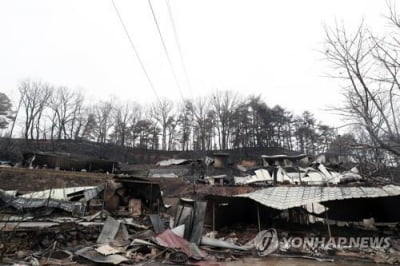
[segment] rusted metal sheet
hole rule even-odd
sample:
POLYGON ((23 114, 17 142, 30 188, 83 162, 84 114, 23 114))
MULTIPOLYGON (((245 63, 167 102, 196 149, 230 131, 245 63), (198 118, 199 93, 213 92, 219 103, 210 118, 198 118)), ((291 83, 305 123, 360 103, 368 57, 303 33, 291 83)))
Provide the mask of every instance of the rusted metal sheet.
POLYGON ((161 246, 184 252, 187 255, 195 259, 200 259, 206 256, 205 252, 200 251, 199 249, 195 249, 190 247, 190 243, 186 240, 174 234, 171 230, 168 229, 163 232, 155 237, 155 241, 161 246))
POLYGON ((190 257, 193 255, 191 251, 188 246, 189 242, 183 238, 180 237, 174 234, 171 230, 168 229, 163 232, 155 237, 156 243, 164 247, 169 248, 176 250, 182 251, 190 257))

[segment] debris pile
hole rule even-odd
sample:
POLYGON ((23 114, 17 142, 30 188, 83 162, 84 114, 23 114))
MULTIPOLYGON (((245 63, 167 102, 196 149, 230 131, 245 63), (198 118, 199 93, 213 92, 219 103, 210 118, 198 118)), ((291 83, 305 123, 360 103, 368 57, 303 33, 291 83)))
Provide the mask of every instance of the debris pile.
MULTIPOLYGON (((159 162, 157 168, 151 169, 146 177, 119 175, 99 186, 89 186, 58 188, 21 194, 17 191, 0 191, 0 258, 3 263, 13 265, 61 265, 102 264, 125 265, 154 263, 189 264, 201 261, 212 262, 227 262, 249 256, 256 257, 278 256, 311 259, 330 262, 339 257, 383 263, 400 263, 400 214, 393 211, 400 203, 400 186, 368 182, 355 167, 340 172, 317 161, 309 162, 306 155, 289 156, 285 155, 261 156, 261 165, 250 161, 233 164, 226 153, 217 153, 214 158, 206 157, 202 160, 171 159, 159 162), (176 180, 189 174, 182 190, 176 188, 176 180)), ((35 154, 30 161, 39 162, 39 157, 35 154)), ((55 159, 46 155, 46 160, 55 159)))
POLYGON ((83 187, 59 189, 53 189, 21 195, 16 191, 1 191, 1 220, 0 227, 1 244, 0 249, 3 262, 18 265, 75 265, 90 262, 98 264, 132 264, 156 261, 166 261, 179 264, 202 260, 219 260, 234 256, 251 254, 251 250, 256 250, 256 245, 240 246, 204 235, 203 231, 206 212, 207 202, 181 198, 175 216, 166 214, 168 206, 164 206, 158 184, 150 181, 133 177, 116 178, 114 181, 97 187, 83 187))

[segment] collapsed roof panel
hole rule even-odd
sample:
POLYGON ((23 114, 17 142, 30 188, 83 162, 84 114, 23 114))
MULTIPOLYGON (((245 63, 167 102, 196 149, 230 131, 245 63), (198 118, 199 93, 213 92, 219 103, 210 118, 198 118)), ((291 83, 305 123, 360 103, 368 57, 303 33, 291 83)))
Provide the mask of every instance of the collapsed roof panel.
POLYGON ((95 197, 104 190, 104 184, 96 187, 82 187, 59 189, 41 191, 22 195, 23 196, 17 196, 4 191, 0 189, 0 206, 5 208, 8 207, 12 207, 18 210, 39 208, 43 207, 60 209, 74 214, 78 216, 82 216, 84 215, 87 202, 95 197))
MULTIPOLYGON (((98 187, 92 186, 87 186, 85 187, 71 187, 65 188, 49 189, 41 191, 38 191, 21 195, 20 197, 26 198, 31 199, 29 198, 42 199, 47 199, 49 198, 59 200, 70 200, 71 195, 69 194, 82 193, 86 193, 87 190, 94 190, 96 196, 98 193, 97 188, 98 187)), ((103 190, 104 186, 100 186, 98 189, 103 190)))
POLYGON ((323 202, 356 198, 370 198, 400 196, 400 186, 388 185, 380 188, 376 187, 272 187, 245 194, 237 195, 237 197, 242 197, 251 199, 265 206, 281 210, 288 209, 295 207, 299 207, 311 203, 316 203, 323 202))
POLYGON ((306 154, 292 155, 288 155, 282 154, 280 155, 261 155, 262 158, 267 160, 272 159, 270 160, 281 159, 298 160, 302 159, 308 156, 306 154))
POLYGON ((61 209, 65 211, 72 212, 76 211, 82 213, 85 207, 83 202, 74 202, 66 201, 51 199, 29 198, 17 197, 12 197, 5 194, 0 189, 0 207, 6 207, 11 206, 18 210, 27 209, 46 207, 47 208, 56 208, 61 209))
POLYGON ((191 173, 192 172, 190 167, 179 168, 175 167, 174 168, 170 168, 166 169, 162 168, 156 168, 150 169, 148 173, 148 177, 153 178, 176 178, 185 176, 189 176, 191 173))
POLYGON ((190 163, 192 162, 192 160, 186 159, 170 159, 166 160, 160 161, 155 165, 160 166, 165 166, 178 165, 190 163))

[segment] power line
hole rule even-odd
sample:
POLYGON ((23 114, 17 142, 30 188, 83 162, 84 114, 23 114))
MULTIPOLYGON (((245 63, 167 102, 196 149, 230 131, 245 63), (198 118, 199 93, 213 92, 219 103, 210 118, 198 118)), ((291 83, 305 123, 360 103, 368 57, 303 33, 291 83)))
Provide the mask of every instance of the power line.
POLYGON ((168 50, 160 28, 159 24, 152 5, 151 2, 151 0, 148 0, 148 2, 153 18, 153 20, 156 26, 160 39, 162 43, 163 48, 165 55, 166 55, 169 66, 172 73, 178 89, 180 95, 183 101, 185 101, 185 100, 182 93, 181 87, 177 78, 177 76, 174 68, 172 64, 171 58, 170 58, 168 50))
POLYGON ((170 21, 174 34, 175 41, 177 46, 180 57, 180 59, 184 73, 186 81, 186 82, 191 93, 192 94, 191 84, 189 78, 187 68, 184 60, 183 53, 181 48, 180 41, 178 37, 178 35, 174 18, 173 17, 172 9, 169 0, 165 0, 167 7, 169 15, 170 21))
POLYGON ((143 71, 150 86, 158 101, 160 101, 160 99, 155 88, 153 83, 147 71, 136 47, 134 44, 133 40, 130 35, 117 7, 114 1, 115 0, 112 0, 112 2, 114 9, 115 10, 121 24, 128 39, 132 49, 143 71))

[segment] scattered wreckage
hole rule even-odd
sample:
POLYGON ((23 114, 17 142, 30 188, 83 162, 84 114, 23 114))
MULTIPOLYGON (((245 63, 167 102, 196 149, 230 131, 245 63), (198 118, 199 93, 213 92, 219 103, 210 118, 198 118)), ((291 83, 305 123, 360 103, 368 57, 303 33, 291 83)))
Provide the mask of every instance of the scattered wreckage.
POLYGON ((101 186, 55 189, 19 195, 17 191, 0 191, 1 206, 1 243, 2 259, 4 263, 23 265, 77 265, 81 263, 111 264, 118 265, 143 264, 156 261, 183 264, 192 261, 228 261, 250 256, 292 256, 323 261, 334 261, 334 254, 344 257, 379 258, 379 262, 395 263, 400 261, 399 241, 395 238, 390 238, 390 247, 377 247, 355 248, 351 246, 330 247, 306 246, 298 246, 289 235, 295 234, 307 237, 314 236, 332 238, 340 231, 350 234, 352 229, 349 222, 364 220, 372 215, 376 220, 367 232, 374 236, 391 234, 396 235, 396 227, 387 227, 389 223, 398 223, 400 219, 399 215, 382 211, 384 203, 396 206, 400 203, 400 187, 393 185, 377 187, 278 186, 265 188, 248 193, 229 196, 215 194, 199 199, 180 198, 174 212, 165 204, 159 184, 151 179, 123 176, 116 176, 113 180, 101 186), (354 213, 347 225, 340 227, 333 221, 349 209, 354 213), (363 213, 369 208, 359 209, 357 200, 370 200, 370 204, 375 204, 374 213, 363 213), (306 226, 302 231, 287 230, 283 224, 296 224, 306 226), (376 229, 381 222, 386 223, 384 233, 376 229), (314 229, 307 231, 309 224, 314 224, 314 229), (342 209, 347 205, 347 210, 342 209))
POLYGON ((251 256, 263 258, 267 256, 292 257, 328 262, 334 261, 337 257, 392 264, 400 263, 400 234, 399 230, 400 214, 393 211, 400 203, 400 187, 392 184, 371 184, 364 181, 357 168, 339 172, 319 162, 310 162, 306 155, 294 155, 262 156, 260 166, 252 162, 232 165, 226 153, 217 153, 214 158, 208 157, 202 160, 173 159, 162 161, 158 164, 160 176, 153 171, 146 177, 120 175, 98 186, 57 188, 21 194, 17 191, 0 191, 0 258, 3 264, 16 265, 75 265, 84 264, 143 265, 155 262, 161 263, 184 264, 203 261, 216 263, 237 260, 251 256), (191 179, 182 181, 185 189, 177 189, 175 179, 181 178, 168 176, 169 169, 185 169, 182 175, 192 175, 191 179))

